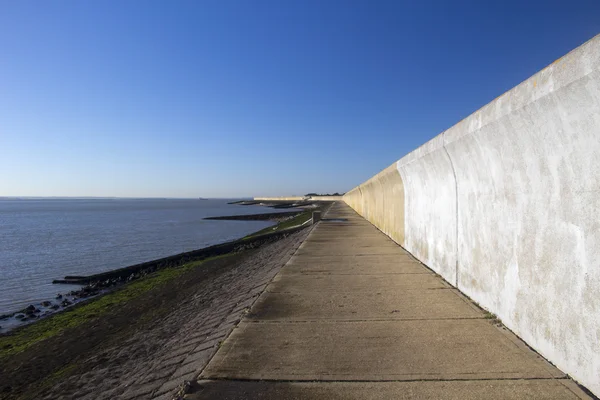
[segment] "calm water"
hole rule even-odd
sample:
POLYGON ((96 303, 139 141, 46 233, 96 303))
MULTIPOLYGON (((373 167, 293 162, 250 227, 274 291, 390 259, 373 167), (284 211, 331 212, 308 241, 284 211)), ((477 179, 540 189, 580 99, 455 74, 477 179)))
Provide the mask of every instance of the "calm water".
POLYGON ((272 223, 257 221, 204 221, 203 217, 224 215, 251 214, 277 211, 266 207, 228 205, 226 200, 125 199, 0 199, 0 314, 16 311, 30 304, 54 298, 57 292, 72 290, 69 286, 51 284, 53 279, 62 278, 66 275, 88 275, 200 248, 238 238, 270 225, 272 223))

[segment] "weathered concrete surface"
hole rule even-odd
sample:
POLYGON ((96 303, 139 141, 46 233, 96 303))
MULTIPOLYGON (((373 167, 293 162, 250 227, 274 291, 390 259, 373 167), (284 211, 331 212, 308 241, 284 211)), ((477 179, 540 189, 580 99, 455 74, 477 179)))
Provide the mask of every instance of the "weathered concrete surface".
POLYGON ((367 275, 333 275, 329 274, 325 275, 318 274, 306 275, 295 275, 288 274, 276 278, 269 287, 269 291, 277 293, 303 293, 307 291, 316 291, 330 293, 345 293, 349 291, 358 292, 371 293, 373 289, 395 291, 434 289, 440 289, 449 288, 448 284, 444 282, 434 275, 428 274, 386 275, 369 274, 367 275))
POLYGON ((516 399, 549 400, 575 399, 574 392, 580 392, 576 385, 553 381, 517 380, 490 380, 488 381, 452 381, 398 382, 330 382, 326 384, 311 382, 250 382, 228 381, 204 381, 200 382, 203 392, 196 398, 209 399, 248 400, 260 399, 265 400, 323 400, 388 400, 392 399, 403 400, 437 399, 454 400, 475 400, 488 399, 493 400, 516 399))
POLYGON ((361 215, 368 220, 372 222, 381 230, 398 243, 403 244, 405 237, 404 226, 405 228, 404 184, 400 175, 395 165, 392 165, 358 187, 350 191, 344 195, 343 199, 361 215))
POLYGON ((359 321, 342 323, 332 317, 329 321, 316 321, 308 323, 283 322, 273 323, 242 322, 223 345, 203 375, 208 378, 226 377, 230 379, 277 380, 392 381, 417 380, 498 379, 550 378, 565 376, 540 359, 535 359, 524 346, 520 348, 514 338, 499 333, 497 328, 484 319, 462 319, 395 321, 359 321))
POLYGON ((481 318, 481 312, 453 290, 427 290, 423 291, 415 290, 397 291, 378 288, 377 291, 372 291, 356 296, 348 296, 348 291, 344 292, 332 293, 316 291, 305 291, 301 293, 270 293, 260 298, 256 306, 248 317, 250 321, 283 321, 352 320, 356 321, 385 320, 439 319, 470 318, 481 318))
POLYGON ((562 372, 552 366, 506 329, 496 326, 479 308, 405 252, 399 264, 388 254, 400 248, 343 203, 335 203, 323 221, 316 226, 297 252, 276 276, 246 316, 227 338, 201 375, 200 389, 190 398, 203 399, 380 398, 451 398, 574 399, 587 397, 562 372), (347 242, 348 237, 360 238, 361 231, 369 245, 363 246, 347 242), (336 249, 340 257, 321 255, 323 248, 336 249), (368 256, 363 255, 365 246, 374 249, 368 256), (346 219, 346 222, 333 222, 333 218, 346 219), (379 260, 375 249, 383 254, 379 260))
POLYGON ((424 263, 485 308, 498 315, 507 326, 551 361, 600 396, 600 295, 600 221, 597 215, 600 203, 600 35, 592 39, 433 139, 345 195, 344 201, 424 263))
POLYGON ((295 273, 308 274, 314 273, 321 274, 378 274, 417 273, 431 274, 433 272, 414 262, 414 258, 407 254, 400 257, 395 255, 353 256, 338 255, 336 256, 320 256, 316 257, 309 255, 305 255, 302 261, 297 262, 292 258, 285 271, 281 274, 297 274, 295 273))

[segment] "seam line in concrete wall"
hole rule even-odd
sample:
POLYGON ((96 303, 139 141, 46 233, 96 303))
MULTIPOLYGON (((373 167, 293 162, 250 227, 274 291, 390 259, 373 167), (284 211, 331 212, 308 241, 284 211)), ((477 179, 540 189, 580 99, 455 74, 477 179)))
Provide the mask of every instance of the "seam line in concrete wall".
POLYGON ((445 142, 445 137, 443 137, 442 146, 449 160, 453 174, 455 185, 455 214, 456 218, 455 227, 455 286, 458 290, 459 286, 458 284, 459 280, 459 269, 458 243, 458 224, 459 220, 458 191, 458 182, 455 168, 451 157, 446 147, 445 142))
MULTIPOLYGON (((411 155, 413 153, 412 152, 406 155, 397 161, 396 160, 396 164, 397 168, 401 167, 408 166, 418 161, 422 158, 434 152, 440 148, 436 148, 426 152, 421 153, 420 152, 418 157, 411 157, 410 159, 406 160, 407 156, 411 155)), ((422 145, 413 152, 418 152, 423 148, 426 146, 422 145)), ((439 135, 442 135, 446 132, 444 131, 439 135)), ((425 143, 429 145, 429 142, 425 143)), ((432 138, 430 141, 433 140, 432 138)))
POLYGON ((360 200, 362 203, 363 199, 363 193, 361 188, 360 185, 357 187, 360 194, 360 200))

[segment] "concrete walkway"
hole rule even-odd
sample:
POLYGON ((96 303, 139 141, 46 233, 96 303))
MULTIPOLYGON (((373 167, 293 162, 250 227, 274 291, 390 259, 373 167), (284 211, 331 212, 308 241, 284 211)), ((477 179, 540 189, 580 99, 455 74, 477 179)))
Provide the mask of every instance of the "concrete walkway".
POLYGON ((274 279, 246 316, 227 338, 201 375, 201 389, 190 398, 197 399, 440 399, 569 399, 588 398, 579 387, 503 327, 499 326, 466 298, 343 203, 337 202, 274 279))

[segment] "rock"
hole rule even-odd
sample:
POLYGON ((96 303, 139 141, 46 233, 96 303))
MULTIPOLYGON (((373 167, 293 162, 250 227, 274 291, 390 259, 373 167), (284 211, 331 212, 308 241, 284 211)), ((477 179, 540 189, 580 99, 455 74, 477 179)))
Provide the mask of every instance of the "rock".
POLYGON ((63 298, 62 294, 58 293, 60 294, 57 294, 56 299, 59 300, 63 298))
POLYGON ((16 314, 15 317, 17 319, 24 319, 25 317, 25 315, 23 314, 16 314))
POLYGON ((54 304, 50 306, 51 309, 56 310, 60 308, 60 306, 58 304, 54 304))
POLYGON ((44 301, 40 304, 43 304, 41 305, 45 307, 49 307, 53 304, 49 301, 44 301))
POLYGON ((0 320, 4 320, 9 318, 13 315, 11 314, 3 314, 5 315, 0 315, 0 320))
POLYGON ((38 313, 41 311, 35 307, 36 306, 30 305, 24 311, 27 316, 30 316, 36 313, 38 313))
POLYGON ((66 307, 72 304, 72 302, 66 299, 62 301, 61 305, 64 307, 66 307))

